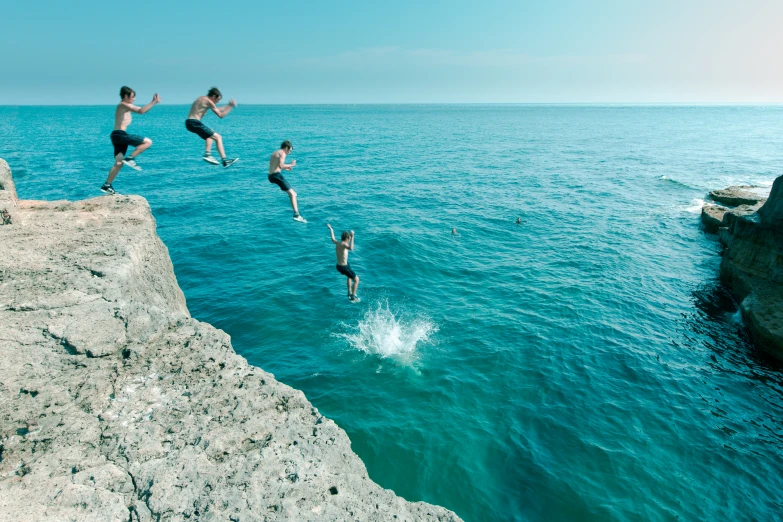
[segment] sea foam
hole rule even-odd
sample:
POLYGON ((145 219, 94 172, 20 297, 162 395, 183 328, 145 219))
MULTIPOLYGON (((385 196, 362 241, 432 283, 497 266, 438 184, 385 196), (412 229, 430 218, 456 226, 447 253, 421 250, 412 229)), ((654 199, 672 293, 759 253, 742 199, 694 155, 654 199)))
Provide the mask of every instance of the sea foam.
POLYGON ((432 336, 439 328, 429 319, 421 315, 410 318, 401 313, 395 313, 390 307, 388 301, 376 303, 375 308, 370 308, 349 333, 342 333, 337 335, 346 339, 353 348, 369 354, 402 360, 410 360, 415 358, 419 346, 430 341, 432 336))
POLYGON ((690 213, 700 213, 705 202, 701 199, 693 199, 688 206, 684 206, 683 210, 690 213))

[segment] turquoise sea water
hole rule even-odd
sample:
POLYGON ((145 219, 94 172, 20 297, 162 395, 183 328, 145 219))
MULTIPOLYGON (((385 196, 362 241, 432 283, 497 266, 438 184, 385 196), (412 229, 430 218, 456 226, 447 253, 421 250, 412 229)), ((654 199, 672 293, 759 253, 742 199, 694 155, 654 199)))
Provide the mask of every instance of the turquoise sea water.
MULTIPOLYGON (((188 107, 162 105, 135 119, 129 131, 151 137, 155 144, 139 158, 142 173, 123 168, 114 184, 117 191, 148 198, 192 315, 228 332, 238 353, 299 390, 346 431, 374 481, 410 500, 423 500, 453 509, 466 520, 779 520, 783 509, 783 368, 749 344, 734 302, 718 282, 721 247, 699 227, 700 202, 709 190, 739 183, 768 185, 783 172, 783 107, 457 106, 242 106, 224 120, 204 120, 224 136, 228 153, 242 160, 229 170, 200 161, 203 142, 183 128, 188 107), (267 159, 283 139, 292 140, 297 167, 286 175, 298 194, 307 226, 292 221, 287 196, 266 180, 267 159), (325 224, 356 231, 356 249, 349 258, 360 277, 362 304, 349 304, 325 224)), ((78 199, 96 197, 112 161, 112 107, 0 107, 0 156, 11 164, 20 197, 27 199, 78 199)))

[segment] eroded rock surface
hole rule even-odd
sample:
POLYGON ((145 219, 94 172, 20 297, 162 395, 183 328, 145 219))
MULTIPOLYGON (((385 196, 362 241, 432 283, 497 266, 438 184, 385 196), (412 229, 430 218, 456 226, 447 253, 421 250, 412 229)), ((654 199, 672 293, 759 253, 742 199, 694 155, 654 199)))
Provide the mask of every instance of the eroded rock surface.
POLYGON ((720 240, 726 247, 721 264, 721 280, 732 292, 739 301, 743 316, 753 339, 762 349, 783 360, 783 176, 776 178, 768 198, 760 208, 756 205, 742 206, 726 211, 722 217, 719 228, 720 240))
POLYGON ((272 375, 250 365, 233 351, 228 334, 191 318, 175 278, 166 247, 156 235, 154 219, 143 197, 102 197, 79 202, 17 202, 7 164, 0 159, 0 191, 21 218, 0 231, 0 520, 159 521, 181 520, 224 521, 279 520, 460 520, 453 512, 429 504, 408 502, 371 481, 361 460, 351 451, 348 436, 332 421, 320 415, 302 393, 276 381, 272 375))
POLYGON ((721 205, 711 204, 705 204, 702 208, 701 219, 706 229, 710 232, 715 233, 722 224, 724 216, 730 209, 721 205))
POLYGON ((767 191, 764 187, 752 186, 733 186, 725 189, 717 190, 710 192, 710 198, 719 203, 730 206, 748 205, 752 206, 764 204, 767 198, 767 191))

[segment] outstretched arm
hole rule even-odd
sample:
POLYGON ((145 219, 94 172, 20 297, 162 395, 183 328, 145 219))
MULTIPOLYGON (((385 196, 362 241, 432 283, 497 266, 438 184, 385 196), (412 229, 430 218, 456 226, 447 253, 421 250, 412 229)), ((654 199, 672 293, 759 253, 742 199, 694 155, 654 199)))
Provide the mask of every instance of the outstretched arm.
POLYGON ((144 106, 140 107, 127 103, 123 103, 129 111, 140 114, 143 114, 149 111, 153 106, 161 102, 159 95, 155 93, 151 102, 144 106))
POLYGON ((334 232, 330 224, 327 224, 328 229, 329 228, 331 236, 331 239, 334 244, 338 244, 338 242, 335 237, 334 234, 334 232))
POLYGON ((354 240, 355 234, 353 230, 350 233, 350 242, 348 248, 349 250, 353 251, 354 249, 354 240))

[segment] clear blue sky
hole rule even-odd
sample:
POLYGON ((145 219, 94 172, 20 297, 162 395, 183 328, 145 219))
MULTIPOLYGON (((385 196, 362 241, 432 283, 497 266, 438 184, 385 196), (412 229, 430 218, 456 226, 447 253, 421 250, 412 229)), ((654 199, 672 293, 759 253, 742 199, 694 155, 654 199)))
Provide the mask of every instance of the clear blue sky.
POLYGON ((783 102, 782 34, 783 4, 781 0, 531 1, 406 1, 379 2, 317 1, 268 2, 239 0, 175 2, 122 2, 26 0, 4 2, 0 45, 0 104, 107 104, 117 102, 120 85, 133 86, 142 102, 158 91, 166 103, 187 103, 214 85, 241 103, 343 103, 470 102, 556 103, 783 102))

